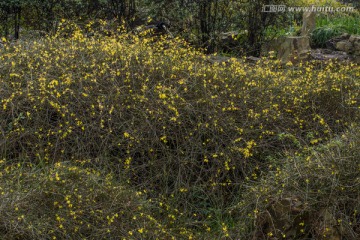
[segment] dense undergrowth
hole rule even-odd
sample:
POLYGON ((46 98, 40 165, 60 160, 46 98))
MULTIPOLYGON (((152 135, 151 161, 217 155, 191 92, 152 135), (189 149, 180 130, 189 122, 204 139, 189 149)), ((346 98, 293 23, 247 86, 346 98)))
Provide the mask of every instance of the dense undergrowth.
POLYGON ((267 174, 258 182, 253 182, 246 186, 247 192, 237 206, 229 210, 234 213, 240 211, 243 219, 239 219, 240 225, 239 229, 247 229, 243 232, 254 234, 252 235, 243 235, 239 231, 239 236, 244 236, 249 239, 253 235, 257 239, 358 239, 360 235, 360 218, 359 214, 360 208, 360 180, 359 176, 360 166, 360 135, 359 128, 355 127, 325 144, 309 148, 300 154, 292 154, 269 165, 267 174), (245 221, 246 212, 248 217, 245 221), (251 229, 246 228, 251 225, 251 229))
MULTIPOLYGON (((189 46, 183 40, 121 33, 108 37, 95 35, 89 38, 75 27, 73 32, 34 41, 7 44, 1 51, 0 80, 0 156, 2 169, 0 235, 9 239, 87 238, 144 239, 232 238, 256 236, 263 234, 271 238, 276 236, 303 237, 324 235, 321 229, 314 229, 314 221, 301 222, 305 227, 301 234, 269 225, 271 203, 295 197, 307 206, 299 209, 309 217, 320 218, 319 207, 329 206, 333 217, 344 222, 346 234, 358 235, 358 205, 354 204, 359 199, 358 162, 358 138, 354 138, 353 145, 344 144, 335 149, 327 146, 359 119, 360 71, 359 65, 330 62, 305 62, 295 66, 291 64, 283 65, 273 59, 264 59, 255 65, 238 58, 222 64, 210 63, 205 55, 189 46), (339 197, 351 193, 349 199, 323 203, 334 190, 329 179, 334 180, 344 191, 337 189, 339 197), (332 158, 319 150, 320 145, 325 147, 332 158), (324 183, 324 192, 316 192, 317 187, 322 187, 324 183), (300 171, 291 170, 295 165, 300 171)), ((290 215, 288 226, 298 220, 290 215)))
POLYGON ((176 236, 175 232, 170 234, 171 229, 164 230, 162 225, 151 215, 150 206, 145 200, 142 192, 131 191, 115 180, 113 175, 105 173, 91 167, 89 161, 77 161, 73 163, 63 162, 47 166, 35 166, 30 163, 24 163, 13 165, 1 164, 1 182, 0 233, 1 239, 119 239, 119 237, 129 237, 133 239, 151 239, 155 234, 158 238, 165 239, 176 236))

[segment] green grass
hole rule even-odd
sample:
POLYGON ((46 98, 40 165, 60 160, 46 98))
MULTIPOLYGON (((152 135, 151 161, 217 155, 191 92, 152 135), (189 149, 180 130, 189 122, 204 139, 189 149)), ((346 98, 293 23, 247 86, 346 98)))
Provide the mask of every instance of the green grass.
POLYGON ((326 14, 319 15, 317 18, 317 24, 316 22, 317 28, 313 32, 311 38, 312 43, 313 47, 319 47, 323 48, 326 46, 326 42, 332 38, 340 35, 344 33, 360 35, 360 24, 359 26, 360 18, 360 14, 357 12, 353 13, 347 13, 349 14, 341 13, 335 13, 334 15, 326 14))
POLYGON ((326 14, 321 15, 317 17, 317 27, 321 28, 322 27, 336 27, 344 29, 347 33, 359 35, 360 33, 360 14, 359 12, 356 12, 352 13, 335 13, 334 15, 326 14))

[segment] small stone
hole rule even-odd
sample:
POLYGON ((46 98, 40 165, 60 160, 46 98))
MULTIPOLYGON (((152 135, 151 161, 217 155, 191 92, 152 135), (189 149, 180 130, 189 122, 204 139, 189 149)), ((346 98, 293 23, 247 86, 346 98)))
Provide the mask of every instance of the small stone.
POLYGON ((355 35, 351 35, 349 38, 349 42, 354 43, 360 43, 360 36, 355 35))
POLYGON ((336 49, 342 51, 349 53, 352 52, 353 48, 353 44, 351 42, 347 41, 339 41, 341 42, 337 42, 336 45, 336 49))

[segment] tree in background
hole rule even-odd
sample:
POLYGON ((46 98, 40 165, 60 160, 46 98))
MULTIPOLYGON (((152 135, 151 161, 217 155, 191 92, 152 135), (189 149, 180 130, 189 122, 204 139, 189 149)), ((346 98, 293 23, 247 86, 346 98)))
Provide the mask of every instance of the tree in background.
POLYGON ((178 30, 188 35, 187 38, 193 40, 197 45, 206 47, 209 53, 215 51, 221 42, 220 36, 223 33, 231 31, 246 33, 248 34, 239 41, 239 45, 241 44, 247 54, 256 56, 260 55, 261 46, 265 40, 265 30, 270 26, 275 24, 284 25, 285 13, 268 13, 262 11, 264 5, 274 4, 284 4, 284 1, 276 0, 272 1, 268 0, 200 0, 196 1, 192 0, 143 0, 142 3, 149 8, 150 14, 153 14, 153 18, 169 19, 173 26, 178 27, 175 31, 178 30))
POLYGON ((135 16, 136 10, 136 1, 134 0, 108 0, 107 3, 107 16, 110 18, 115 18, 119 20, 119 21, 123 21, 130 22, 133 18, 135 16))
POLYGON ((220 40, 219 37, 221 33, 236 30, 245 30, 249 33, 246 41, 241 43, 252 55, 259 55, 259 50, 264 37, 264 31, 267 26, 273 24, 274 17, 266 13, 261 13, 262 5, 269 4, 269 0, 262 0, 258 1, 252 0, 178 0, 65 0, 61 1, 51 0, 0 0, 0 17, 3 33, 6 37, 10 33, 9 29, 14 29, 11 32, 16 40, 19 36, 21 24, 27 29, 42 30, 48 32, 55 30, 56 22, 63 18, 79 20, 94 19, 98 18, 110 20, 111 19, 116 19, 120 22, 124 21, 131 27, 135 27, 130 23, 135 20, 136 15, 140 18, 145 18, 150 15, 156 20, 170 22, 174 30, 195 44, 206 48, 208 52, 213 52, 217 49, 220 40))
POLYGON ((288 16, 289 13, 281 12, 273 13, 263 11, 263 5, 276 5, 301 6, 315 4, 341 4, 334 0, 284 0, 64 0, 60 1, 54 0, 0 0, 0 25, 3 36, 12 35, 15 39, 19 38, 20 26, 25 29, 38 30, 49 32, 56 31, 56 23, 62 18, 74 20, 83 23, 89 20, 99 19, 112 20, 118 24, 126 23, 128 28, 134 28, 140 23, 144 23, 148 17, 160 22, 164 22, 171 25, 171 31, 183 37, 194 45, 206 48, 208 53, 223 50, 222 33, 235 33, 234 40, 236 48, 224 50, 237 54, 243 54, 257 56, 261 55, 261 49, 264 43, 269 40, 269 32, 285 28, 290 25, 293 18, 288 16))
POLYGON ((6 36, 9 35, 10 31, 10 26, 12 26, 14 34, 13 35, 14 38, 17 39, 19 38, 20 27, 21 15, 23 6, 27 3, 27 1, 17 0, 1 0, 0 3, 1 16, 0 18, 2 21, 3 31, 6 36))

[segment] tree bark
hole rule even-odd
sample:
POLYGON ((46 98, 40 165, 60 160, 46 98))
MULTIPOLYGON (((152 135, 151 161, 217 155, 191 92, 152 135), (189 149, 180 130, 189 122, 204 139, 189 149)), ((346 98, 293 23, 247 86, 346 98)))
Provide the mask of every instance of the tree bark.
POLYGON ((20 26, 21 16, 21 6, 17 6, 15 7, 14 8, 14 39, 19 39, 20 26))

